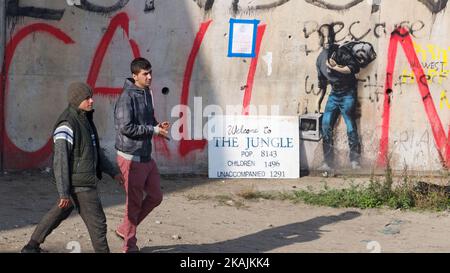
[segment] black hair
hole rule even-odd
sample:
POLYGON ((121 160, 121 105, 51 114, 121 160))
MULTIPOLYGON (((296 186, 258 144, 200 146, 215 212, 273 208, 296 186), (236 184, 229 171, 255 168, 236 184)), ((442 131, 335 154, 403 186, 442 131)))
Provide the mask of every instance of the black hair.
POLYGON ((326 35, 327 37, 330 45, 335 43, 335 35, 334 24, 322 24, 324 25, 320 26, 319 30, 318 30, 320 38, 320 44, 323 48, 324 44, 324 40, 325 36, 326 35), (324 29, 327 29, 328 31, 328 35, 324 34, 324 29))
POLYGON ((142 70, 149 70, 152 68, 151 64, 147 59, 140 57, 138 57, 132 61, 130 67, 131 73, 137 75, 142 70))

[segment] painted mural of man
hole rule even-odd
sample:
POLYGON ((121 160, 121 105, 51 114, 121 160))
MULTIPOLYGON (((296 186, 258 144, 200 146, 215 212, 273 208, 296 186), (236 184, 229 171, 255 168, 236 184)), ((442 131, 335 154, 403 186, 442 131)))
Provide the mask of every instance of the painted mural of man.
POLYGON ((334 127, 339 115, 343 116, 347 129, 348 142, 350 151, 350 160, 352 169, 360 169, 360 143, 356 124, 355 111, 357 99, 357 80, 355 76, 360 70, 360 65, 356 59, 341 52, 338 63, 337 56, 339 45, 335 43, 335 33, 332 25, 323 25, 320 29, 322 50, 317 59, 316 65, 318 74, 318 83, 320 91, 320 97, 318 103, 318 111, 320 111, 321 104, 325 95, 328 83, 331 87, 331 92, 328 98, 322 119, 323 150, 324 164, 317 170, 324 171, 331 171, 334 167, 334 152, 333 133, 334 127))

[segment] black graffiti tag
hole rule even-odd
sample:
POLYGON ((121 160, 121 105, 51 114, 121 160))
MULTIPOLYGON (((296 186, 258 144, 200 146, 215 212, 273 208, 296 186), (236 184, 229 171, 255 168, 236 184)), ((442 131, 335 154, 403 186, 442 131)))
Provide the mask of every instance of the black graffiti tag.
POLYGON ((80 5, 75 5, 75 7, 85 10, 98 13, 109 13, 114 12, 123 8, 128 4, 129 0, 120 0, 115 4, 111 6, 105 7, 107 6, 101 6, 90 3, 88 0, 80 0, 80 5))
POLYGON ((154 0, 146 0, 145 5, 144 12, 146 13, 151 12, 155 10, 154 0))
POLYGON ((352 29, 354 25, 362 23, 359 20, 354 22, 350 25, 349 30, 349 35, 351 35, 352 39, 356 41, 359 41, 366 37, 371 31, 371 29, 369 29, 363 34, 359 36, 355 36, 357 35, 353 33, 352 29))
POLYGON ((289 2, 291 0, 280 0, 267 4, 259 5, 253 6, 255 7, 250 7, 250 9, 259 10, 264 10, 271 9, 277 7, 278 7, 285 4, 289 2))
POLYGON ((327 9, 332 10, 340 11, 349 9, 359 4, 365 0, 354 0, 346 4, 340 5, 332 4, 322 0, 305 0, 305 2, 316 6, 319 7, 327 9))
POLYGON ((447 4, 448 0, 418 0, 419 2, 423 4, 433 13, 438 13, 445 9, 447 4))
MULTIPOLYGON (((304 0, 306 3, 322 8, 330 10, 341 11, 347 10, 365 1, 366 0, 351 0, 344 4, 336 4, 330 3, 325 0, 304 0)), ((239 8, 239 0, 232 0, 232 5, 231 9, 234 15, 240 12, 256 11, 261 10, 266 10, 275 8, 290 2, 290 0, 279 0, 266 4, 251 6, 245 9, 239 8)), ((448 0, 417 0, 423 4, 433 13, 438 13, 445 9, 447 4, 448 0)), ((202 9, 206 11, 211 10, 215 2, 214 0, 192 0, 202 9)), ((373 0, 372 5, 372 13, 378 12, 380 10, 381 0, 373 0)))
MULTIPOLYGON (((267 4, 263 4, 254 6, 250 6, 246 9, 243 9, 239 7, 239 0, 232 0, 231 9, 233 13, 234 14, 236 14, 240 11, 246 12, 250 11, 261 10, 266 10, 278 7, 279 6, 283 5, 289 2, 291 0, 278 0, 267 4)), ((192 1, 196 2, 198 6, 206 11, 207 11, 211 10, 215 2, 214 0, 194 0, 192 1)))
MULTIPOLYGON (((355 0, 343 5, 338 5, 325 2, 327 1, 317 0, 306 0, 304 1, 315 6, 331 10, 341 11, 349 9, 355 6, 364 1, 365 0, 355 0)), ((372 8, 371 13, 375 13, 379 11, 380 10, 380 6, 381 0, 374 0, 372 3, 372 8)))
POLYGON ((55 9, 39 8, 31 6, 20 6, 19 0, 8 0, 6 8, 6 15, 12 17, 18 17, 22 16, 25 17, 29 17, 48 20, 59 20, 63 17, 65 10, 55 9))
POLYGON ((233 14, 237 15, 236 14, 238 13, 239 9, 239 0, 233 0, 232 6, 232 10, 233 14))
MULTIPOLYGON (((346 4, 340 5, 333 4, 323 0, 305 0, 305 2, 314 5, 318 7, 327 9, 332 10, 340 11, 349 9, 359 4, 365 0, 354 0, 346 4)), ((448 0, 417 0, 428 8, 430 12, 434 13, 438 13, 445 9, 447 4, 448 0)), ((372 12, 373 13, 378 11, 381 0, 373 1, 372 12)))
POLYGON ((314 96, 318 96, 321 92, 319 88, 316 89, 314 83, 311 84, 309 88, 308 85, 309 76, 308 74, 305 78, 305 93, 308 94, 313 94, 314 96))
POLYGON ((197 3, 197 4, 200 8, 206 10, 204 11, 208 11, 211 10, 214 4, 214 0, 192 0, 197 3))
MULTIPOLYGON (((12 17, 29 17, 47 20, 61 20, 65 12, 65 9, 57 9, 41 8, 30 6, 20 6, 20 0, 8 0, 6 4, 6 12, 7 16, 12 17)), ((129 2, 129 0, 118 0, 114 5, 108 6, 102 6, 93 4, 87 0, 81 0, 73 2, 73 6, 80 9, 92 12, 99 13, 111 13, 120 10, 126 6, 129 2)), ((146 0, 144 10, 145 13, 151 12, 155 10, 155 0, 146 0)), ((214 0, 208 0, 208 2, 214 2, 214 0)))

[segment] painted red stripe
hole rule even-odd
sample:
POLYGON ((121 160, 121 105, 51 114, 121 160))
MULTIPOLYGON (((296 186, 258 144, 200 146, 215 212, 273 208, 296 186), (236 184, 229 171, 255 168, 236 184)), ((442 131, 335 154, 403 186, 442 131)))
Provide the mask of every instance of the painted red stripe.
POLYGON ((436 143, 440 151, 440 154, 443 158, 445 146, 447 141, 443 126, 440 119, 431 95, 426 76, 424 72, 420 62, 416 54, 410 34, 404 38, 403 48, 412 69, 415 75, 419 90, 424 103, 425 108, 432 130, 436 143))
MULTIPOLYGON (((87 80, 87 83, 94 88, 95 93, 104 96, 118 96, 122 92, 122 88, 106 87, 95 87, 105 55, 114 36, 118 28, 122 28, 129 42, 133 57, 136 58, 141 56, 139 45, 133 39, 129 39, 129 16, 123 12, 116 15, 111 21, 107 29, 98 46, 91 65, 87 80)), ((154 142, 155 146, 155 151, 162 151, 162 155, 169 157, 170 154, 167 142, 156 137, 154 142), (158 149, 161 145, 162 149, 158 149)))
POLYGON ((126 35, 127 39, 129 36, 129 18, 127 14, 122 12, 116 15, 111 21, 107 29, 100 42, 94 55, 88 75, 87 82, 90 86, 95 87, 96 82, 105 56, 108 48, 118 27, 121 27, 126 35))
POLYGON ((386 74, 384 96, 384 101, 382 121, 382 133, 380 141, 380 145, 377 163, 378 166, 386 166, 387 162, 387 158, 389 138, 390 117, 390 113, 391 97, 389 93, 392 89, 393 83, 393 76, 398 46, 398 36, 391 35, 389 47, 388 52, 388 56, 386 74))
MULTIPOLYGON (((181 105, 185 105, 188 106, 190 86, 191 79, 195 62, 201 45, 204 37, 212 21, 213 20, 209 20, 201 23, 199 30, 196 35, 192 48, 187 61, 185 72, 183 79, 182 91, 181 96, 181 105)), ((182 137, 180 141, 179 148, 179 154, 183 157, 195 150, 203 150, 208 142, 204 139, 200 140, 188 140, 188 128, 183 127, 180 132, 182 137)), ((187 117, 180 113, 181 122, 185 125, 187 117)))
POLYGON ((129 40, 129 41, 131 49, 132 49, 133 55, 135 58, 140 57, 141 57, 141 55, 139 47, 136 41, 132 39, 129 40))
MULTIPOLYGON (((92 61, 86 82, 94 88, 95 93, 102 95, 111 96, 111 95, 116 96, 120 94, 123 88, 101 87, 95 87, 103 62, 104 58, 111 42, 118 28, 122 28, 128 40, 129 37, 129 16, 125 13, 119 13, 112 19, 95 52, 94 57, 92 61)), ((130 47, 134 57, 136 58, 141 56, 139 47, 137 43, 133 39, 129 39, 130 47)))
POLYGON ((250 65, 244 97, 243 102, 243 106, 242 115, 248 115, 249 113, 249 108, 252 95, 253 84, 259 57, 260 48, 265 31, 266 27, 266 25, 260 25, 262 26, 258 26, 257 35, 257 39, 255 51, 255 56, 252 60, 250 65))
POLYGON ((27 169, 45 165, 46 161, 50 159, 52 144, 51 138, 43 147, 36 151, 32 152, 25 151, 17 147, 9 137, 7 133, 5 122, 6 118, 6 111, 4 102, 8 95, 9 91, 9 85, 8 78, 10 66, 17 47, 25 38, 32 34, 39 32, 44 32, 61 41, 65 44, 71 44, 75 43, 69 36, 60 29, 44 23, 36 23, 25 27, 18 31, 7 44, 5 50, 4 68, 1 74, 0 84, 4 89, 4 93, 0 99, 1 131, 3 143, 1 152, 3 159, 3 167, 7 169, 27 169))
POLYGON ((450 168, 450 124, 449 127, 447 136, 446 153, 446 167, 449 168, 450 168))
POLYGON ((187 106, 188 104, 190 85, 194 65, 201 45, 204 37, 212 21, 213 20, 209 20, 201 23, 199 30, 196 35, 192 48, 187 61, 185 72, 183 79, 182 91, 181 98, 181 104, 187 106))
POLYGON ((426 77, 420 62, 414 48, 412 39, 406 28, 399 28, 397 31, 393 32, 389 49, 389 54, 387 73, 387 77, 385 93, 385 105, 383 117, 382 134, 380 142, 380 150, 378 162, 381 166, 385 166, 387 157, 390 113, 390 99, 386 91, 392 88, 392 78, 395 65, 396 55, 396 46, 391 45, 400 43, 406 56, 411 68, 414 73, 421 97, 422 97, 425 109, 432 131, 437 148, 439 156, 443 166, 449 167, 450 162, 449 147, 449 141, 446 135, 432 98, 426 77))

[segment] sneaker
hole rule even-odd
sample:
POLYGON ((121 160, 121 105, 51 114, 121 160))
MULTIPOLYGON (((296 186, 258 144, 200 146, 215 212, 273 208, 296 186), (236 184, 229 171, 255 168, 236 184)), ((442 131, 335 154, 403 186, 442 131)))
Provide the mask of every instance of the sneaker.
POLYGON ((124 234, 122 234, 117 228, 115 231, 116 236, 123 240, 124 240, 125 237, 124 234))
POLYGON ((319 171, 330 171, 332 170, 330 166, 326 163, 323 163, 323 165, 316 169, 319 171))
POLYGON ((357 170, 361 169, 361 166, 359 162, 355 161, 351 161, 351 167, 353 170, 357 170))
POLYGON ((25 245, 21 250, 21 253, 42 253, 42 249, 38 246, 36 246, 34 247, 29 244, 25 245))

